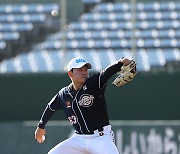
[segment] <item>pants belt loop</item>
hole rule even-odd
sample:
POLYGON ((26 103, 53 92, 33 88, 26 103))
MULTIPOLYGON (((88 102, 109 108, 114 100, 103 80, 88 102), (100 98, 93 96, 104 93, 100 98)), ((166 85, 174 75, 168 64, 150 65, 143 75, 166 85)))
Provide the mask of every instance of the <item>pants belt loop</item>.
POLYGON ((103 133, 104 128, 102 127, 103 128, 98 128, 99 135, 102 136, 104 135, 104 131, 103 133))

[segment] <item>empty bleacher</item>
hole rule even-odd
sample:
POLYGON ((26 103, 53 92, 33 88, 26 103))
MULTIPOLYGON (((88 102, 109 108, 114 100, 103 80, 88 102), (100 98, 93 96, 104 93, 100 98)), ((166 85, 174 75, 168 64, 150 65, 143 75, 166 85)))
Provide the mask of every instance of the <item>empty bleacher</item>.
POLYGON ((6 14, 13 13, 11 14, 21 13, 19 14, 24 13, 22 14, 27 13, 49 13, 53 10, 59 10, 59 8, 58 4, 54 4, 50 3, 48 4, 8 4, 0 5, 0 13, 2 14, 6 14))
MULTIPOLYGON (((63 34, 61 31, 46 37, 46 40, 33 46, 31 52, 27 54, 21 54, 9 60, 5 60, 0 63, 0 73, 10 73, 23 72, 27 73, 36 72, 63 72, 68 61, 75 56, 82 56, 94 64, 92 71, 99 71, 122 57, 134 58, 138 62, 138 71, 148 71, 154 68, 165 66, 169 63, 178 62, 180 61, 180 2, 168 1, 170 2, 158 2, 138 2, 136 5, 136 12, 137 10, 135 25, 135 31, 134 36, 136 40, 132 41, 133 31, 132 32, 133 25, 131 11, 131 5, 125 2, 113 3, 98 3, 91 12, 85 13, 80 17, 80 20, 69 24, 66 33, 65 38, 63 38, 63 34), (134 45, 136 49, 136 53, 131 52, 134 45), (63 39, 67 40, 64 47, 63 43, 63 39)), ((17 23, 24 17, 17 15, 17 23)), ((3 20, 8 23, 3 17, 0 20, 3 20)), ((14 16, 13 20, 15 20, 14 16)), ((24 24, 29 22, 25 22, 24 24)))
POLYGON ((36 42, 39 38, 39 40, 43 38, 43 34, 38 37, 37 37, 39 32, 45 29, 49 30, 47 29, 52 26, 53 22, 53 18, 51 17, 50 16, 50 12, 54 9, 59 10, 59 5, 57 4, 14 4, 16 5, 8 4, 3 4, 5 5, 0 5, 0 40, 1 40, 0 47, 0 61, 5 58, 10 57, 22 52, 28 52, 26 51, 20 51, 24 49, 25 49, 29 46, 30 46, 34 39, 36 42), (31 42, 26 41, 31 39, 31 42))

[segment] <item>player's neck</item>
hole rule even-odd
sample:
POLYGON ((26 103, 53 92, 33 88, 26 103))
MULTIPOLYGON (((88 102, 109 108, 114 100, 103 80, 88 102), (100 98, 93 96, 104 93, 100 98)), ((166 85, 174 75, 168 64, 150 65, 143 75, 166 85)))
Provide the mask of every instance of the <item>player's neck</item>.
POLYGON ((73 81, 73 87, 76 91, 80 89, 81 88, 83 84, 81 83, 76 83, 76 85, 73 81))

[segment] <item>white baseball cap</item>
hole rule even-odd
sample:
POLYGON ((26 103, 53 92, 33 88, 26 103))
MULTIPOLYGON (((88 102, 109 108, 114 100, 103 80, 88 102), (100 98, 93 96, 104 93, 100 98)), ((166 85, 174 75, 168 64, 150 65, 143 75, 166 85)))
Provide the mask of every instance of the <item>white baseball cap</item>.
POLYGON ((76 68, 80 68, 84 66, 85 64, 89 70, 90 69, 92 68, 92 67, 90 63, 85 61, 82 57, 78 57, 74 58, 68 63, 67 68, 68 72, 72 70, 70 69, 76 68))

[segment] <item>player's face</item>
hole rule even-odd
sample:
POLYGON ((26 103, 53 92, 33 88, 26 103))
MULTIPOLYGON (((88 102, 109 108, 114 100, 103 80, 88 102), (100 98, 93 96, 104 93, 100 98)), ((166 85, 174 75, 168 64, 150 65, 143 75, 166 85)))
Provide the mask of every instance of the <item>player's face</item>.
POLYGON ((78 68, 73 69, 72 76, 71 77, 75 83, 82 83, 82 84, 86 81, 89 76, 89 74, 87 66, 82 66, 84 67, 78 68))

